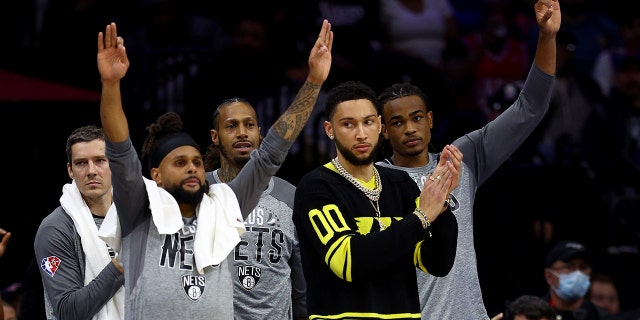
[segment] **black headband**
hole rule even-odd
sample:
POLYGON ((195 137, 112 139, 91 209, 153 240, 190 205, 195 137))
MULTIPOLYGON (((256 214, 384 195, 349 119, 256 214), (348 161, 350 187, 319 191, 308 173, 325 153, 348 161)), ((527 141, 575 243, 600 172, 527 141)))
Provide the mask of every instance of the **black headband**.
POLYGON ((160 141, 156 145, 149 158, 150 162, 150 168, 157 168, 166 155, 175 149, 182 146, 191 146, 199 150, 200 150, 199 146, 195 141, 189 134, 182 132, 173 133, 165 137, 160 141))

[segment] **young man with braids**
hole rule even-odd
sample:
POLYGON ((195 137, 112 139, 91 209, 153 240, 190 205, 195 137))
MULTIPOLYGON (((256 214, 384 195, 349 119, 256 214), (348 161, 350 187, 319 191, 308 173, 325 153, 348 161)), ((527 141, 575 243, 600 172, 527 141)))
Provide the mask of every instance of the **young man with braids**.
POLYGON ((284 160, 289 149, 306 123, 330 68, 333 36, 329 22, 325 20, 309 58, 309 75, 293 103, 272 126, 258 149, 252 151, 250 160, 232 182, 209 185, 206 181, 203 158, 197 144, 191 136, 181 131, 182 123, 176 113, 166 113, 149 127, 141 158, 148 163, 150 180, 142 175, 142 165, 130 139, 127 119, 123 110, 120 92, 120 82, 126 73, 129 64, 122 38, 117 36, 115 23, 108 25, 105 31, 98 34, 98 68, 102 79, 101 120, 107 141, 107 153, 113 173, 114 199, 118 214, 122 246, 121 257, 125 272, 125 318, 133 319, 234 319, 232 277, 228 257, 246 229, 242 221, 255 207, 263 191, 284 160))
POLYGON ((447 195, 457 186, 462 155, 455 146, 445 146, 441 161, 421 192, 406 172, 373 165, 379 147, 381 121, 377 111, 377 96, 370 87, 360 82, 346 82, 338 85, 328 92, 325 111, 328 120, 324 122, 325 133, 335 142, 337 155, 332 161, 307 173, 300 181, 296 189, 293 219, 298 232, 304 273, 307 284, 307 308, 310 319, 420 319, 420 313, 416 276, 416 268, 437 276, 446 276, 453 264, 457 235, 457 224, 447 202, 447 195))
MULTIPOLYGON (((423 319, 489 319, 483 300, 477 270, 473 239, 473 208, 476 189, 512 155, 540 122, 548 108, 555 79, 556 57, 555 37, 561 22, 560 8, 557 0, 539 0, 534 6, 539 29, 539 35, 535 59, 518 99, 504 113, 482 128, 465 135, 453 142, 465 156, 461 171, 460 186, 451 195, 453 212, 459 224, 458 245, 453 270, 445 277, 436 277, 418 272, 418 279, 423 319)), ((379 95, 383 125, 382 134, 388 139, 393 150, 393 156, 378 163, 378 165, 407 171, 420 187, 431 173, 438 170, 436 164, 443 155, 429 152, 433 114, 424 95, 420 89, 410 84, 393 84, 379 95)))
MULTIPOLYGON (((298 238, 292 219, 295 186, 283 179, 273 176, 263 193, 258 204, 244 220, 246 231, 241 237, 241 241, 236 245, 233 256, 228 257, 233 263, 234 298, 235 320, 307 319, 306 306, 306 286, 301 264, 298 238)), ((250 153, 259 147, 262 140, 258 117, 255 110, 247 100, 240 98, 231 98, 223 101, 214 112, 210 133, 212 142, 205 158, 206 179, 211 184, 228 182, 234 180, 240 171, 250 159, 250 153)))

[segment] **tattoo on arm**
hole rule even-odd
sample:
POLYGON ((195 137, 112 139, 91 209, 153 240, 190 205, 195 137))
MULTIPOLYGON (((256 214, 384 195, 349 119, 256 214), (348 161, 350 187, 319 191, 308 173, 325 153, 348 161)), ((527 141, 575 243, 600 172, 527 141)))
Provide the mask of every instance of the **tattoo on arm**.
POLYGON ((316 85, 306 81, 287 110, 278 119, 273 126, 277 133, 285 139, 289 141, 294 141, 297 137, 308 120, 318 97, 321 85, 316 85))

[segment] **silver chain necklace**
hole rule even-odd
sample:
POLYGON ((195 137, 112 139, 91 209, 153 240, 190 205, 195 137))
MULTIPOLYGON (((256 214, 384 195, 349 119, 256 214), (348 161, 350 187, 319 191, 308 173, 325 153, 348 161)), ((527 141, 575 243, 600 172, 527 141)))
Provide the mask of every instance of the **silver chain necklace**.
POLYGON ((331 160, 331 161, 337 170, 339 174, 363 192, 365 196, 369 199, 372 205, 377 217, 381 231, 386 229, 386 225, 381 221, 381 214, 379 209, 378 200, 379 200, 382 187, 379 174, 374 165, 373 169, 374 177, 376 187, 373 190, 366 187, 362 184, 342 166, 337 157, 331 160))

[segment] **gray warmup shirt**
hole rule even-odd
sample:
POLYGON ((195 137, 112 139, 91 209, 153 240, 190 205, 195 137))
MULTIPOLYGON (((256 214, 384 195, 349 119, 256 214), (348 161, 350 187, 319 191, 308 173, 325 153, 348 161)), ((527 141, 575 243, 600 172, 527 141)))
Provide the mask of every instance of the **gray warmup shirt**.
MULTIPOLYGON (((555 77, 547 74, 533 64, 518 99, 498 117, 480 129, 471 132, 457 139, 453 143, 464 154, 459 185, 452 193, 454 204, 452 210, 458 222, 458 238, 455 262, 449 274, 444 277, 434 277, 417 270, 419 291, 422 310, 422 319, 445 319, 468 320, 489 319, 483 300, 478 276, 473 234, 473 208, 476 191, 517 149, 526 139, 540 122, 548 108, 555 77)), ((439 154, 429 153, 429 162, 425 167, 409 168, 395 166, 386 161, 379 161, 378 165, 404 170, 413 178, 421 189, 429 174, 436 168, 439 154)))
MULTIPOLYGON (((36 259, 42 266, 46 263, 56 266, 52 268, 39 268, 45 294, 45 306, 47 319, 90 319, 101 310, 104 306, 124 284, 124 277, 113 263, 109 263, 90 283, 84 286, 85 268, 85 256, 80 237, 71 218, 60 205, 46 217, 42 221, 36 234, 34 245, 36 259)), ((104 218, 94 216, 98 229, 104 218)), ((109 250, 112 257, 116 254, 105 245, 105 250, 109 250)))
MULTIPOLYGON (((106 142, 106 153, 110 162, 115 203, 120 223, 122 240, 121 257, 125 272, 125 319, 233 319, 233 285, 229 265, 226 260, 216 266, 205 267, 203 275, 197 272, 193 255, 195 233, 197 229, 197 220, 190 221, 177 233, 170 235, 159 234, 153 222, 149 206, 149 200, 144 183, 140 161, 130 139, 120 143, 106 142)), ((250 160, 234 181, 227 183, 236 195, 244 218, 255 208, 270 179, 280 167, 286 156, 291 143, 278 135, 274 130, 270 129, 259 148, 252 151, 250 160)))
MULTIPOLYGON (((267 188, 263 193, 257 206, 244 220, 246 231, 230 257, 233 263, 232 278, 234 285, 234 305, 235 319, 259 320, 306 318, 306 285, 301 264, 298 237, 292 219, 295 186, 279 177, 272 177, 267 188)), ((207 172, 206 179, 212 184, 221 182, 216 171, 207 172)))

